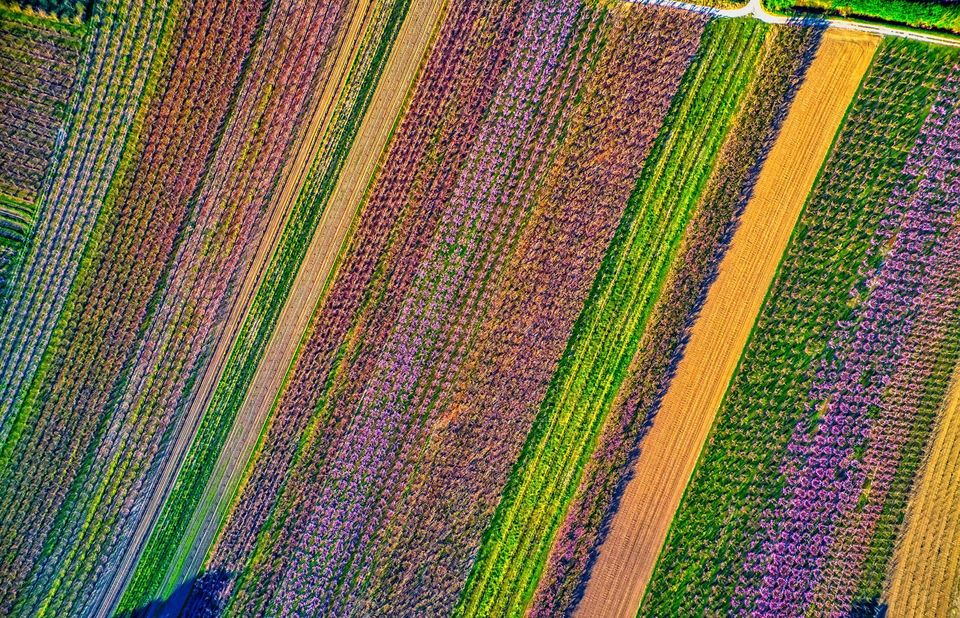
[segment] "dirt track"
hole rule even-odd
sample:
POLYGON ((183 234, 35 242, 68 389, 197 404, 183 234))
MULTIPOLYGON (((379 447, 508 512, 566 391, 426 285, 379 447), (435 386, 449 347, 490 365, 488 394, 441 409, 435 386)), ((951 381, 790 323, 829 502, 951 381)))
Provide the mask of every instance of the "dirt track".
POLYGON ((577 612, 578 616, 594 617, 635 616, 673 517, 705 441, 796 222, 847 109, 881 39, 861 33, 829 29, 759 177, 757 185, 699 317, 692 330, 688 346, 635 465, 635 476, 628 486, 577 612))
POLYGON ((309 169, 310 164, 322 144, 321 139, 332 116, 337 98, 346 82, 347 73, 359 46, 374 0, 361 0, 354 6, 349 24, 336 43, 337 50, 333 53, 318 82, 323 85, 317 93, 294 154, 286 164, 283 179, 268 208, 266 228, 219 337, 213 355, 198 382, 198 389, 159 475, 159 479, 128 547, 99 607, 98 616, 108 616, 120 599, 164 503, 172 488, 194 434, 224 369, 231 347, 250 308, 271 257, 276 249, 284 226, 309 169))
POLYGON ((345 162, 338 182, 319 221, 318 226, 251 384, 196 512, 184 538, 193 540, 191 547, 181 547, 188 563, 181 573, 181 580, 198 572, 228 511, 273 403, 277 397, 309 321, 324 291, 341 249, 347 239, 353 221, 387 144, 388 140, 444 12, 447 0, 412 0, 367 112, 345 162))
POLYGON ((941 414, 928 460, 921 471, 916 491, 910 503, 905 532, 897 549, 888 597, 888 615, 892 618, 919 616, 960 616, 960 512, 960 368, 958 368, 941 414))

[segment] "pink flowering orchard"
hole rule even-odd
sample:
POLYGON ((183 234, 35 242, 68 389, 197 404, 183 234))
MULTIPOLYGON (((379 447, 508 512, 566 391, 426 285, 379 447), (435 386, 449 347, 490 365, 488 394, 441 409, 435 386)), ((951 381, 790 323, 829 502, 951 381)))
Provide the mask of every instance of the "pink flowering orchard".
POLYGON ((885 616, 904 607, 955 606, 960 564, 929 573, 914 565, 951 561, 960 526, 946 497, 954 474, 954 375, 960 375, 960 59, 955 9, 937 0, 848 3, 623 0, 19 0, 0 3, 0 615, 17 617, 426 616, 885 616), (924 518, 931 504, 946 509, 940 526, 924 518))

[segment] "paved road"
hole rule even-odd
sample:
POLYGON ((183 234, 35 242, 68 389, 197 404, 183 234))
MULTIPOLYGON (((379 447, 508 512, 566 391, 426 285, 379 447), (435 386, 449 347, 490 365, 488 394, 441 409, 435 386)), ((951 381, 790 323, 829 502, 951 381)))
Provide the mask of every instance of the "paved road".
POLYGON ((701 12, 723 18, 753 17, 768 24, 783 24, 800 21, 825 24, 835 28, 863 32, 876 35, 903 38, 953 47, 960 47, 960 38, 954 36, 920 32, 908 29, 831 17, 824 17, 812 14, 808 17, 788 17, 771 14, 762 5, 760 0, 752 0, 745 6, 734 9, 717 9, 692 3, 673 0, 632 0, 643 3, 670 6, 680 9, 701 12))

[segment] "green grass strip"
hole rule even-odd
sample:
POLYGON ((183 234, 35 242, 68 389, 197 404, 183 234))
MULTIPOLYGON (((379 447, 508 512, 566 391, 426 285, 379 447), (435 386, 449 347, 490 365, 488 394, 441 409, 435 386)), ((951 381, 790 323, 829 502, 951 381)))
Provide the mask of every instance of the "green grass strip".
POLYGON ((47 22, 55 23, 64 30, 75 29, 82 29, 86 18, 92 5, 96 0, 0 0, 0 16, 11 15, 19 16, 24 20, 30 20, 38 23, 47 22))
POLYGON ((458 616, 521 615, 533 596, 555 535, 574 494, 607 415, 624 379, 681 243, 686 228, 695 211, 740 102, 753 73, 768 27, 752 20, 717 20, 708 25, 698 55, 689 69, 633 193, 596 278, 589 297, 575 325, 565 351, 483 542, 456 611, 458 616))
POLYGON ((960 34, 960 7, 957 3, 940 0, 764 0, 764 5, 772 11, 788 14, 797 10, 815 10, 831 15, 865 18, 926 29, 943 30, 960 34))
MULTIPOLYGON (((86 29, 86 25, 78 14, 71 12, 63 12, 59 17, 55 11, 44 11, 41 7, 39 10, 23 6, 17 3, 0 0, 0 22, 17 22, 36 28, 62 32, 78 39, 82 36, 86 29)), ((78 3, 71 3, 73 8, 78 3)))

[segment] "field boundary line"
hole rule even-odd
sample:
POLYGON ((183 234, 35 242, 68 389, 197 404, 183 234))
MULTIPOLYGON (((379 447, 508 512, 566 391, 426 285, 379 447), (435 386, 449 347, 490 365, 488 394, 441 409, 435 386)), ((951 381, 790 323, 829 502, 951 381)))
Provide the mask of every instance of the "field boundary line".
POLYGON ((945 401, 938 413, 938 421, 930 442, 929 455, 918 474, 914 492, 909 502, 903 532, 898 541, 887 586, 886 599, 890 616, 953 616, 960 610, 960 543, 955 542, 960 538, 960 466, 957 462, 960 455, 960 365, 958 363, 945 401))

